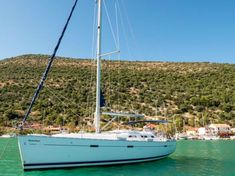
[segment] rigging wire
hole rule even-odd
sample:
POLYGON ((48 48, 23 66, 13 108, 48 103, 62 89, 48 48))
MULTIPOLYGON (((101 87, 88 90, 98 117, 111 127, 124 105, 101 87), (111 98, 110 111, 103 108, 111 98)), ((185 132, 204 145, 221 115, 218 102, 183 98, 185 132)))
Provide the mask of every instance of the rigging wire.
MULTIPOLYGON (((128 43, 128 38, 127 36, 131 36, 132 40, 135 40, 135 37, 133 29, 130 22, 126 7, 125 6, 123 0, 120 1, 120 4, 119 1, 120 0, 117 0, 115 5, 116 11, 116 16, 117 18, 119 13, 121 28, 123 33, 124 39, 129 56, 133 58, 133 53, 131 52, 131 48, 129 42, 128 43), (128 29, 127 31, 125 26, 126 26, 127 26, 129 30, 128 29), (129 24, 125 25, 125 21, 129 24), (124 20, 124 18, 125 15, 126 19, 127 20, 124 20), (128 31, 129 31, 130 35, 128 35, 128 31), (123 17, 123 13, 124 15, 123 17)), ((131 106, 132 110, 134 113, 138 113, 138 111, 136 112, 134 108, 131 100, 130 99, 126 99, 128 105, 131 106)), ((118 56, 119 66, 119 68, 120 69, 121 61, 120 58, 120 53, 118 56)), ((119 40, 119 31, 116 32, 119 40)), ((118 45, 119 43, 121 41, 118 41, 118 45)), ((119 75, 120 74, 120 70, 119 69, 119 75)), ((118 21, 116 18, 116 22, 118 21)), ((115 24, 118 25, 119 23, 115 24)), ((118 30, 120 28, 116 29, 118 30)), ((136 44, 136 42, 133 43, 136 44)))
MULTIPOLYGON (((107 64, 108 62, 107 68, 108 66, 108 83, 109 81, 108 85, 109 89, 108 94, 108 98, 109 108, 113 107, 112 106, 111 101, 111 91, 112 87, 111 80, 111 57, 109 54, 108 60, 107 64)), ((112 35, 113 33, 114 38, 116 39, 116 50, 119 51, 120 51, 119 37, 119 33, 118 18, 117 6, 116 8, 117 5, 115 1, 115 14, 116 20, 115 18, 116 22, 116 36, 114 34, 114 30, 113 30, 112 26, 110 25, 110 28, 112 28, 111 30, 113 31, 112 35)), ((106 11, 106 15, 109 16, 108 13, 107 12, 109 11, 106 11)), ((112 24, 111 23, 111 19, 110 22, 109 24, 112 24)), ((120 55, 120 52, 117 54, 120 55)), ((108 16, 109 20, 110 18, 108 16)))
MULTIPOLYGON (((110 16, 108 9, 107 11, 107 6, 104 0, 104 6, 106 14, 108 21, 108 22, 112 35, 115 45, 117 51, 120 51, 119 46, 120 46, 119 43, 119 31, 118 27, 119 29, 118 22, 118 16, 117 12, 118 13, 116 5, 116 1, 115 4, 115 12, 114 14, 116 15, 116 19, 114 20, 116 20, 114 24, 116 24, 116 32, 115 34, 114 30, 110 16)), ((110 106, 108 108, 112 109, 111 98, 111 88, 112 90, 111 81, 111 58, 109 54, 107 62, 108 79, 108 104, 106 105, 110 106)), ((118 86, 116 86, 116 91, 119 96, 118 86)), ((118 71, 117 77, 119 76, 119 72, 118 71)), ((119 104, 118 102, 117 105, 119 104)), ((119 57, 119 54, 118 55, 119 57)), ((118 81, 119 83, 119 80, 118 81)), ((118 101, 119 103, 119 100, 118 101)))
POLYGON ((109 55, 108 65, 108 69, 109 75, 108 73, 108 78, 109 82, 108 80, 109 85, 108 88, 109 86, 108 97, 108 104, 110 108, 112 107, 111 104, 111 87, 112 89, 111 82, 111 73, 110 75, 111 71, 111 58, 109 55))
POLYGON ((35 92, 28 109, 22 121, 22 124, 18 127, 21 129, 23 129, 24 124, 28 117, 37 98, 41 89, 43 88, 43 85, 46 79, 51 67, 55 57, 58 49, 59 49, 60 44, 62 40, 68 25, 73 14, 75 8, 77 4, 78 0, 75 0, 74 5, 73 5, 68 18, 60 36, 56 45, 54 49, 53 53, 49 59, 48 63, 46 67, 46 69, 43 74, 39 84, 35 92))
POLYGON ((88 111, 88 116, 91 117, 92 117, 92 115, 94 107, 94 101, 92 101, 94 96, 95 91, 92 91, 92 89, 93 85, 94 87, 95 81, 93 80, 95 76, 94 77, 95 73, 95 69, 93 69, 93 67, 95 64, 95 54, 96 56, 95 49, 95 39, 96 35, 95 30, 96 27, 95 27, 97 23, 96 13, 97 9, 95 5, 94 4, 93 17, 93 24, 92 37, 91 48, 91 52, 90 69, 90 80, 89 84, 90 82, 88 89, 91 90, 91 91, 90 95, 88 92, 87 101, 87 108, 86 108, 88 111), (91 107, 90 105, 91 103, 91 107))
MULTIPOLYGON (((119 11, 120 17, 121 26, 123 33, 124 38, 127 50, 128 53, 130 57, 133 57, 133 55, 131 51, 127 37, 127 32, 125 27, 123 18, 124 18, 122 14, 121 8, 120 5, 117 6, 119 11)), ((117 0, 118 5, 119 3, 118 2, 117 0)))
POLYGON ((81 107, 83 106, 78 106, 76 103, 72 102, 70 101, 72 100, 70 100, 64 96, 60 94, 55 93, 55 91, 54 91, 50 88, 48 86, 44 86, 49 92, 63 104, 68 108, 69 107, 64 101, 60 100, 62 99, 66 100, 70 105, 72 103, 76 105, 76 107, 80 109, 84 110, 86 109, 81 107), (60 95, 60 99, 59 97, 60 95))
MULTIPOLYGON (((119 52, 117 56, 118 64, 118 84, 117 88, 118 94, 118 108, 120 111, 120 65, 121 67, 120 58, 120 54, 119 52)), ((119 29, 118 20, 118 11, 117 6, 117 2, 116 0, 115 7, 116 23, 116 29, 117 27, 116 32, 118 42, 117 45, 119 46, 117 46, 118 48, 116 49, 120 50, 120 45, 119 41, 120 43, 119 36, 119 31, 118 27, 119 29)))
POLYGON ((112 35, 116 48, 118 48, 118 45, 117 40, 115 36, 114 30, 112 25, 109 13, 107 9, 107 7, 105 1, 106 0, 103 0, 104 4, 103 2, 104 6, 104 7, 107 17, 108 21, 112 35))
POLYGON ((120 4, 122 5, 124 14, 126 18, 128 27, 130 32, 130 35, 135 42, 136 40, 136 39, 133 28, 130 21, 129 16, 127 12, 126 6, 124 4, 123 0, 119 1, 122 2, 120 4))
MULTIPOLYGON (((116 23, 116 33, 117 37, 116 35, 117 39, 117 50, 120 51, 120 43, 119 30, 118 15, 117 0, 115 3, 115 9, 116 23)), ((120 52, 117 54, 120 55, 120 52)))
POLYGON ((95 5, 94 4, 93 15, 93 23, 92 36, 92 40, 91 53, 91 57, 94 58, 95 58, 95 39, 96 35, 95 37, 96 32, 95 34, 95 28, 97 27, 95 27, 97 23, 96 13, 97 9, 95 5))
MULTIPOLYGON (((4 148, 3 146, 2 151, 0 155, 0 162, 3 158, 3 156, 6 151, 6 150, 9 145, 11 138, 8 138, 7 143, 6 141, 6 145, 4 145, 4 148)), ((14 139, 13 137, 12 139, 14 139)))

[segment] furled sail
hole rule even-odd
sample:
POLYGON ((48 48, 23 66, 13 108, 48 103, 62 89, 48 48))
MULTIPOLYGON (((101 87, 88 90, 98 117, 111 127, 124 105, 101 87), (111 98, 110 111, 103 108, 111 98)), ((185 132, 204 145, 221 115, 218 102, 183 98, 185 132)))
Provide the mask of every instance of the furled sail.
POLYGON ((106 104, 104 96, 102 90, 100 88, 100 107, 104 107, 106 104))

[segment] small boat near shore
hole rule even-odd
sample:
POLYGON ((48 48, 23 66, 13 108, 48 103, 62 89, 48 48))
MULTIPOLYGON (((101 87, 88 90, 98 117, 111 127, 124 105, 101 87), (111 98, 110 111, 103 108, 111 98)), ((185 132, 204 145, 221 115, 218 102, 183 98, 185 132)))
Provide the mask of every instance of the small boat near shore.
POLYGON ((231 141, 232 140, 235 140, 235 136, 230 136, 231 141))
POLYGON ((14 134, 5 134, 1 136, 0 137, 1 138, 11 138, 17 136, 14 134))
POLYGON ((206 135, 201 138, 204 140, 219 140, 221 138, 219 136, 211 135, 206 135))

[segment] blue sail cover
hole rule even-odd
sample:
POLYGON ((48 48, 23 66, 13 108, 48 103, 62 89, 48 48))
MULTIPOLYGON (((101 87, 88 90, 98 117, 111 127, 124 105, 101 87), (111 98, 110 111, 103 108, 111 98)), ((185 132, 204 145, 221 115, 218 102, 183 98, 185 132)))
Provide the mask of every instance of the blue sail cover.
POLYGON ((104 107, 106 104, 104 96, 102 92, 102 90, 100 90, 100 107, 104 107))

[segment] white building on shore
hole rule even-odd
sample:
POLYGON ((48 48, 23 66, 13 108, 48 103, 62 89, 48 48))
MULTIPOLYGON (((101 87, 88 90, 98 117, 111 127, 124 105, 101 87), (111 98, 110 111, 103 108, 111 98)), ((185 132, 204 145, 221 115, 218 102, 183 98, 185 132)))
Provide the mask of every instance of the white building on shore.
POLYGON ((210 132, 210 133, 214 134, 218 134, 229 133, 231 132, 231 127, 229 125, 225 124, 210 124, 208 127, 208 128, 210 132))
POLYGON ((198 128, 198 134, 199 136, 204 135, 207 133, 207 129, 205 127, 202 127, 198 128))
POLYGON ((235 128, 231 128, 231 132, 234 133, 235 133, 235 128))

